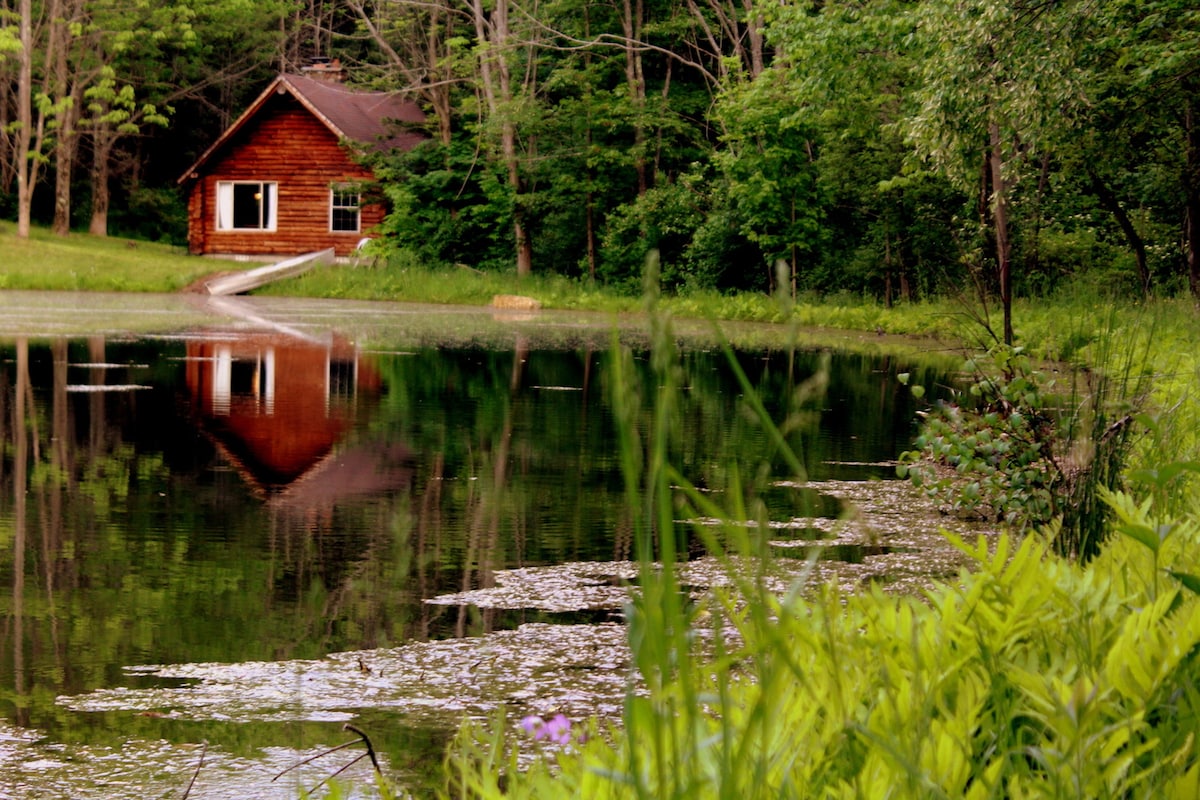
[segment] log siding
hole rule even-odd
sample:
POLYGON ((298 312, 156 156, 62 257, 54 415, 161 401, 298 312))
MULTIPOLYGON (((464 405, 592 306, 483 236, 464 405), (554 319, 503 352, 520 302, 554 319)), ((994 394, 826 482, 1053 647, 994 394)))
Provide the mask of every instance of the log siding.
POLYGON ((384 210, 379 204, 361 204, 358 231, 331 231, 332 186, 368 184, 374 180, 371 171, 355 163, 334 133, 294 98, 286 93, 274 95, 211 160, 192 183, 189 194, 189 251, 198 254, 247 254, 273 256, 289 256, 333 247, 337 256, 349 256, 362 237, 383 220, 384 210), (226 181, 257 181, 277 183, 275 230, 217 230, 217 184, 226 181))

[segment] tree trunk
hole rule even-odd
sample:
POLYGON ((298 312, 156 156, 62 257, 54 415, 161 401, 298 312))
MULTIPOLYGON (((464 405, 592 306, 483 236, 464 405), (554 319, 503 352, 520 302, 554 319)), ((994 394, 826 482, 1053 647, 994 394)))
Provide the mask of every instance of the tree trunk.
POLYGON ((472 8, 479 48, 480 83, 491 117, 500 121, 500 138, 501 152, 513 198, 513 227, 517 276, 524 276, 532 273, 532 245, 525 226, 525 213, 522 203, 523 183, 521 178, 516 126, 512 119, 512 91, 510 75, 505 56, 506 48, 511 44, 508 20, 508 0, 498 0, 490 16, 486 12, 483 0, 474 0, 472 8))
MULTIPOLYGON (((794 241, 790 244, 790 279, 791 301, 795 304, 798 294, 798 248, 794 241)), ((790 202, 790 228, 794 231, 796 226, 797 212, 797 206, 794 194, 790 202)))
POLYGON ((453 132, 453 106, 450 81, 441 75, 442 65, 447 59, 443 40, 437 36, 443 24, 441 17, 444 9, 436 5, 431 12, 431 17, 426 36, 427 62, 434 67, 431 85, 424 89, 423 93, 430 103, 437 118, 440 142, 447 147, 451 144, 453 132))
POLYGON ((645 112, 646 86, 641 53, 634 43, 641 41, 642 26, 644 10, 642 0, 624 0, 622 7, 622 29, 626 41, 625 52, 625 62, 626 84, 634 116, 634 145, 633 150, 634 166, 638 184, 638 197, 645 195, 649 187, 649 179, 645 149, 644 110, 645 112))
POLYGON ((891 248, 890 237, 885 231, 884 240, 884 246, 885 250, 884 257, 885 299, 885 307, 889 309, 893 308, 893 289, 892 285, 893 271, 893 267, 891 255, 891 248))
POLYGON ((516 272, 519 277, 530 275, 532 271, 532 243, 528 234, 525 222, 525 211, 523 207, 523 182, 521 178, 516 143, 516 126, 506 119, 502 131, 502 147, 507 167, 510 186, 514 194, 513 215, 513 225, 516 256, 516 272))
POLYGON ((1003 333, 1004 343, 1011 346, 1014 340, 1011 313, 1012 292, 1011 287, 1011 246, 1008 224, 1008 202, 1005 178, 1003 174, 1003 162, 1002 143, 998 124, 993 122, 989 124, 990 147, 988 160, 992 185, 991 204, 995 238, 999 290, 1003 313, 1003 333))
MULTIPOLYGON (((11 125, 13 120, 12 115, 17 106, 15 98, 16 81, 8 80, 0 80, 0 193, 7 194, 13 191, 16 180, 17 160, 15 155, 17 132, 11 125)), ((11 74, 6 70, 2 73, 7 77, 11 74)))
POLYGON ((752 80, 762 74, 765 68, 765 59, 764 55, 765 45, 765 24, 762 12, 756 8, 753 0, 743 0, 742 4, 745 15, 745 28, 749 49, 749 62, 750 73, 747 77, 752 80))
POLYGON ((1148 268, 1145 244, 1125 209, 1120 203, 1115 193, 1108 187, 1094 170, 1089 169, 1088 173, 1092 191, 1105 209, 1111 213, 1121 229, 1135 257, 1138 276, 1142 291, 1148 299, 1151 295, 1151 279, 1148 268))
POLYGON ((52 21, 52 35, 58 43, 53 62, 55 96, 61 96, 67 102, 58 110, 58 128, 55 138, 54 156, 55 160, 55 179, 54 212, 52 231, 56 236, 65 237, 70 233, 71 202, 71 187, 74 163, 77 151, 77 136, 76 125, 80 113, 79 109, 81 97, 76 96, 79 82, 69 74, 68 47, 70 34, 65 17, 70 15, 74 21, 74 8, 64 9, 63 18, 52 21))
POLYGON ((27 239, 31 231, 31 212, 33 185, 36 181, 36 175, 29 157, 32 135, 33 112, 32 105, 32 24, 32 0, 20 0, 19 13, 19 36, 21 44, 18 75, 18 133, 16 145, 18 200, 17 238, 27 239))
POLYGON ((73 138, 60 137, 55 146, 55 197, 52 230, 53 234, 60 237, 66 237, 70 232, 71 204, 71 187, 75 148, 73 138))
POLYGON ((78 133, 76 127, 78 120, 78 103, 74 102, 62 111, 63 116, 60 120, 60 128, 55 147, 55 204, 52 230, 55 235, 65 238, 70 231, 72 199, 71 194, 73 170, 78 151, 78 133))
POLYGON ((92 210, 88 233, 100 237, 106 237, 108 226, 107 220, 110 201, 109 185, 110 167, 109 160, 116 138, 104 131, 97 130, 93 142, 93 161, 91 173, 92 203, 92 210))
POLYGON ((1200 304, 1200 120, 1196 119, 1195 101, 1188 99, 1184 118, 1186 135, 1185 214, 1185 240, 1189 285, 1194 300, 1200 304))
MULTIPOLYGON (((18 217, 17 234, 19 238, 28 238, 31 231, 32 200, 37 182, 49 116, 59 112, 58 108, 64 102, 65 88, 55 84, 53 73, 43 72, 42 90, 55 108, 48 109, 40 102, 35 116, 32 100, 34 49, 32 0, 21 0, 19 10, 19 37, 21 44, 18 79, 18 122, 20 129, 17 142, 18 177, 18 217)), ((50 21, 44 42, 44 48, 39 54, 39 64, 56 64, 60 57, 65 59, 65 51, 70 41, 70 29, 65 21, 61 1, 53 0, 46 9, 40 9, 50 21)))

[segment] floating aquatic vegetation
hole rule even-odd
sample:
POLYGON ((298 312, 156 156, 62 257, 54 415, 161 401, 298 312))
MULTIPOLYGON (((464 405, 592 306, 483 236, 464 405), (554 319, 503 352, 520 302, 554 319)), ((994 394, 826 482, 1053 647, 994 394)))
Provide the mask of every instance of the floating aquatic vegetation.
POLYGON ((557 709, 581 716, 617 716, 630 677, 624 626, 611 623, 592 625, 553 625, 532 622, 516 629, 473 638, 407 644, 402 647, 332 654, 324 659, 227 664, 209 663, 130 667, 129 673, 188 681, 184 685, 143 688, 114 687, 59 699, 60 704, 75 711, 126 711, 152 713, 173 719, 283 722, 296 721, 351 721, 363 709, 391 709, 408 719, 453 726, 463 715, 482 716, 502 706, 527 708, 536 713, 557 709))
MULTIPOLYGON (((554 747, 570 742, 571 720, 595 717, 617 720, 634 679, 624 625, 609 622, 586 625, 530 624, 477 637, 414 643, 394 648, 336 653, 320 659, 277 662, 203 663, 130 667, 128 673, 182 684, 141 688, 115 687, 58 699, 61 705, 80 712, 132 712, 174 720, 248 722, 348 722, 373 709, 395 713, 410 723, 453 728, 464 716, 482 719, 504 707, 532 738, 554 747)), ((840 519, 796 518, 771 527, 771 532, 806 527, 828 531, 828 540, 769 540, 776 553, 810 554, 812 548, 859 548, 864 555, 854 563, 832 559, 776 558, 766 574, 749 559, 696 558, 678 566, 678 580, 698 603, 711 588, 728 585, 741 565, 770 591, 785 593, 798 580, 836 579, 849 591, 865 581, 877 581, 894 591, 916 591, 930 583, 931 575, 953 573, 961 561, 939 532, 950 524, 963 533, 986 533, 983 529, 924 508, 905 483, 897 482, 831 482, 797 485, 841 498, 846 509, 840 519)), ((445 605, 473 605, 481 609, 538 609, 551 612, 625 608, 639 577, 636 563, 625 561, 572 563, 498 571, 494 587, 436 597, 426 602, 445 605)), ((251 767, 226 753, 213 752, 201 778, 220 786, 225 774, 242 793, 206 789, 202 796, 274 798, 274 787, 246 794, 246 777, 286 768, 322 751, 316 747, 303 751, 279 747, 251 767)), ((64 753, 62 760, 29 754, 29 739, 0 737, 0 763, 22 761, 31 785, 58 774, 66 786, 71 763, 105 764, 109 753, 64 753)), ((95 781, 156 787, 145 770, 180 777, 188 772, 186 748, 158 743, 129 742, 126 747, 144 750, 131 760, 145 768, 127 778, 98 772, 95 781)), ((132 794, 91 794, 71 782, 71 797, 136 796, 132 794)), ((297 778, 311 787, 315 772, 297 778)))
POLYGON ((487 588, 437 596, 425 602, 436 605, 474 605, 484 608, 508 609, 529 608, 552 612, 566 612, 593 609, 619 609, 627 602, 629 595, 627 584, 638 576, 637 563, 623 562, 573 562, 553 566, 522 568, 497 571, 494 576, 495 586, 487 588))
MULTIPOLYGON (((293 800, 329 773, 328 767, 309 765, 272 784, 272 777, 280 771, 328 749, 322 746, 303 748, 271 747, 261 749, 255 759, 240 757, 198 744, 180 744, 159 740, 129 739, 118 748, 90 745, 42 743, 36 732, 0 727, 0 797, 27 800, 57 800, 67 797, 77 800, 139 800, 150 797, 182 797, 191 779, 196 778, 190 796, 210 800, 293 800)), ((358 766, 342 775, 354 788, 342 796, 366 800, 377 797, 370 765, 358 766)))

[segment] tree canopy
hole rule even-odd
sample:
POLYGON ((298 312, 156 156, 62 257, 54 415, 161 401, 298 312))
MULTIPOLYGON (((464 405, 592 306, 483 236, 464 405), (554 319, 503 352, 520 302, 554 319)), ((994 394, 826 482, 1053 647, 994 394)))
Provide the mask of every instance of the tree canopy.
POLYGON ((431 137, 416 152, 379 155, 374 166, 392 211, 380 232, 386 250, 430 263, 566 275, 635 289, 649 251, 658 251, 664 288, 854 293, 892 301, 967 288, 1006 311, 995 337, 1012 340, 1009 303, 1082 280, 1136 294, 1189 290, 1200 298, 1200 10, 1187 0, 1046 3, 1035 0, 865 0, 764 4, 751 0, 498 0, 310 0, 306 3, 193 0, 163 4, 101 0, 0 0, 0 214, 55 222, 60 233, 88 218, 92 231, 184 239, 185 214, 172 180, 278 71, 297 71, 313 57, 338 56, 356 84, 405 93, 427 108, 431 137))

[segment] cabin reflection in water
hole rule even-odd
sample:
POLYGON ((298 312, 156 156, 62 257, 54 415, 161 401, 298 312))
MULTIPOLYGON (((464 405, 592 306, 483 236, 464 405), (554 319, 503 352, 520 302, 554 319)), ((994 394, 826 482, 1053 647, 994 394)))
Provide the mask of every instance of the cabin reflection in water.
POLYGON ((383 442, 344 442, 362 405, 373 405, 383 390, 379 374, 350 341, 336 335, 322 340, 272 333, 212 333, 203 339, 192 339, 187 344, 186 385, 201 429, 259 497, 283 505, 324 506, 350 496, 377 494, 411 484, 410 454, 402 445, 383 442))

